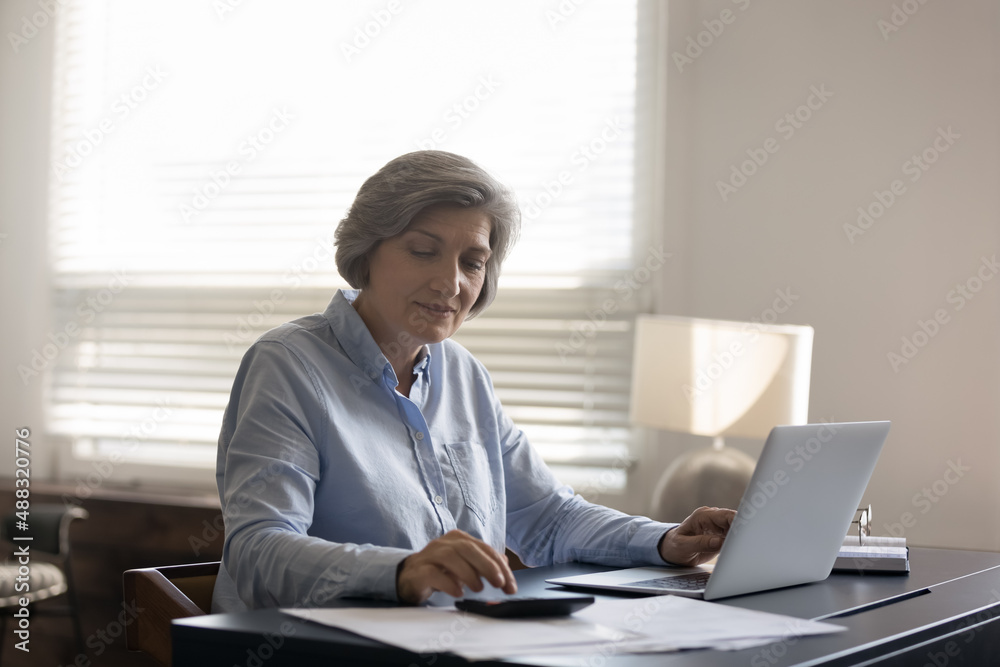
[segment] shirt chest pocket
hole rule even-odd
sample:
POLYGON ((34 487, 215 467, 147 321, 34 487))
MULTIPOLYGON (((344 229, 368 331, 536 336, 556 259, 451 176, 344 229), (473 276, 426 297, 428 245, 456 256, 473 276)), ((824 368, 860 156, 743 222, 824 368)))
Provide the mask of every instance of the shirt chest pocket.
POLYGON ((484 525, 496 510, 499 503, 493 481, 493 477, 486 452, 480 444, 472 442, 461 442, 445 445, 449 462, 459 485, 464 503, 484 525))

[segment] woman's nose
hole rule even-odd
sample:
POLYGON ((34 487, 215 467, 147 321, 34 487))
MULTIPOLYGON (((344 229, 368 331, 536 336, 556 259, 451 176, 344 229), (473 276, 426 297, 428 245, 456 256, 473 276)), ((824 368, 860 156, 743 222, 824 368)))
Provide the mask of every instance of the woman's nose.
POLYGON ((459 294, 459 290, 461 275, 461 268, 458 261, 452 262, 445 261, 440 263, 436 269, 436 273, 432 282, 431 288, 448 298, 454 298, 459 294))

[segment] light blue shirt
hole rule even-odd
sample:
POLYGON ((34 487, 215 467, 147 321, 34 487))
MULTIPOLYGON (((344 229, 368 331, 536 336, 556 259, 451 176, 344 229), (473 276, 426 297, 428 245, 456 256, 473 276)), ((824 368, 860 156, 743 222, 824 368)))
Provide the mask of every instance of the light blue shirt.
POLYGON ((449 339, 426 347, 416 367, 409 399, 396 392, 396 374, 352 305, 357 291, 338 291, 324 313, 301 318, 266 333, 247 351, 234 382, 219 440, 217 478, 226 530, 223 559, 215 589, 213 611, 282 606, 321 606, 332 598, 352 595, 396 600, 395 577, 400 560, 452 529, 461 529, 503 552, 506 545, 530 566, 583 560, 614 566, 663 563, 656 548, 662 535, 672 526, 589 503, 559 483, 501 407, 486 369, 464 348, 449 339))

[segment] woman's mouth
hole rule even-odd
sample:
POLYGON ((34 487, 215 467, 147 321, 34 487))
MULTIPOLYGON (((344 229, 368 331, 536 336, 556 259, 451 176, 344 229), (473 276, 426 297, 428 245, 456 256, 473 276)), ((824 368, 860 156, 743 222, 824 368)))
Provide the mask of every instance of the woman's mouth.
POLYGON ((456 309, 446 306, 420 302, 416 302, 423 312, 427 313, 430 317, 438 319, 445 319, 453 315, 456 309))

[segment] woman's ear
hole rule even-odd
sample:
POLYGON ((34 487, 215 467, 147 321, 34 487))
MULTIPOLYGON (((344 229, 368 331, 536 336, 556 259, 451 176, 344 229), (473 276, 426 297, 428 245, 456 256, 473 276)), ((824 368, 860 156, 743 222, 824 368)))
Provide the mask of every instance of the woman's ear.
POLYGON ((357 289, 364 289, 369 285, 370 275, 370 257, 372 252, 374 252, 374 247, 364 257, 359 263, 359 270, 358 275, 360 276, 360 280, 357 286, 357 289))

